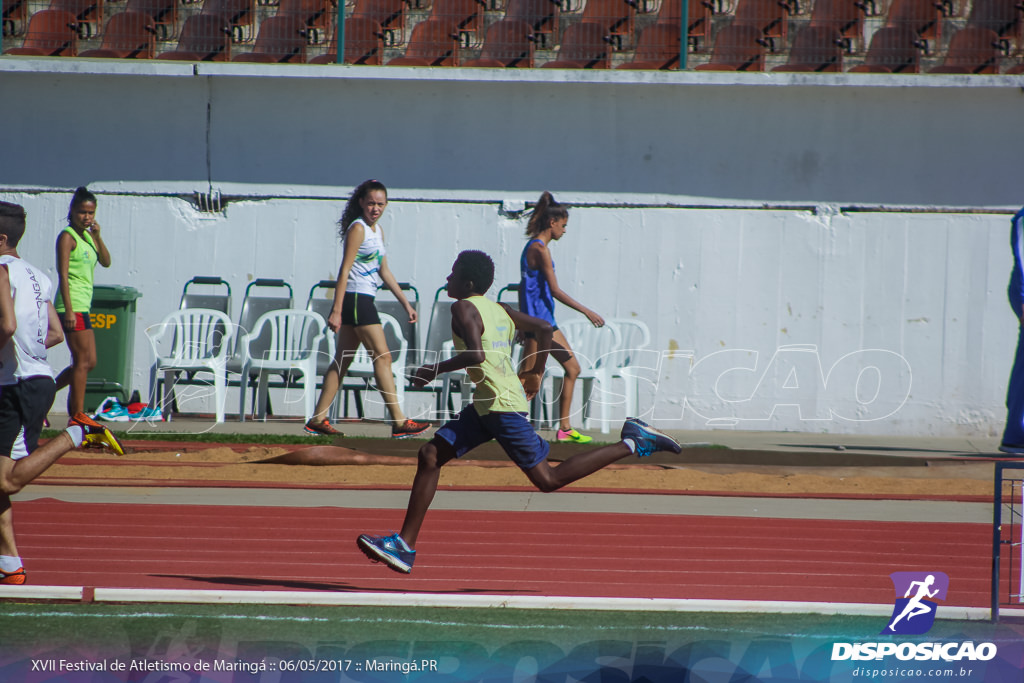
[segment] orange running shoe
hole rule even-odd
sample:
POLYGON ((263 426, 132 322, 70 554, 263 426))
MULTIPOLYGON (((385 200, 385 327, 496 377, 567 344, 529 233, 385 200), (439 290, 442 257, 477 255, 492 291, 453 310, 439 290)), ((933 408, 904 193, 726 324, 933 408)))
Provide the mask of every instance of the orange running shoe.
POLYGON ((413 437, 424 433, 431 427, 430 423, 413 421, 412 419, 408 419, 401 425, 396 425, 392 427, 392 437, 397 439, 413 437))
POLYGON ((125 451, 123 446, 110 430, 95 421, 83 412, 79 412, 69 420, 69 426, 76 425, 82 427, 84 433, 83 446, 108 448, 118 455, 124 455, 125 451))
POLYGON ((344 433, 336 429, 332 426, 326 417, 322 421, 318 422, 311 420, 305 424, 304 429, 305 432, 312 435, 318 435, 344 437, 344 433))
POLYGON ((0 584, 17 585, 22 585, 26 583, 26 573, 23 567, 13 572, 6 572, 0 569, 0 584))

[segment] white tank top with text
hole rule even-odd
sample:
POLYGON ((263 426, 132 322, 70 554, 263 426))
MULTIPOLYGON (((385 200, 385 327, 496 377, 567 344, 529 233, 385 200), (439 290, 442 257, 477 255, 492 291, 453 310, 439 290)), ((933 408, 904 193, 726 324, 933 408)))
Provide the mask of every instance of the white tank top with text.
POLYGON ((17 323, 16 331, 12 339, 0 349, 0 387, 16 384, 20 379, 40 376, 53 377, 53 372, 47 360, 47 350, 45 345, 49 324, 48 305, 52 297, 52 283, 44 273, 22 259, 8 255, 0 257, 0 264, 7 267, 17 323))

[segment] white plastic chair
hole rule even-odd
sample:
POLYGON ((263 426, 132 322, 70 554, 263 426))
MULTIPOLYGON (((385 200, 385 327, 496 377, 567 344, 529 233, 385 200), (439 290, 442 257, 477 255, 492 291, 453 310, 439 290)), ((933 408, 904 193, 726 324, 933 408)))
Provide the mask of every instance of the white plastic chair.
POLYGON ((609 357, 606 365, 610 370, 611 379, 621 378, 624 382, 625 416, 639 416, 639 389, 640 377, 645 373, 653 373, 656 379, 659 359, 658 354, 649 349, 651 341, 651 333, 649 327, 642 321, 631 318, 614 318, 605 320, 606 324, 619 330, 621 341, 619 348, 609 357))
MULTIPOLYGON (((425 341, 419 355, 419 363, 424 364, 439 362, 451 357, 453 351, 451 322, 452 318, 451 309, 454 302, 446 296, 446 286, 441 286, 435 293, 428 323, 425 341)), ((456 373, 448 373, 437 378, 419 390, 434 392, 435 398, 436 418, 443 419, 450 417, 448 410, 448 399, 450 395, 452 382, 456 373)))
POLYGON ((224 422, 225 417, 226 381, 226 361, 231 349, 235 328, 230 319, 225 313, 213 309, 191 308, 172 312, 162 322, 147 328, 145 333, 150 343, 155 359, 150 371, 149 406, 160 405, 162 414, 166 417, 174 402, 174 388, 178 373, 210 372, 213 376, 209 382, 214 388, 216 422, 224 422), (159 375, 163 372, 163 403, 157 404, 158 385, 161 381, 159 375))
MULTIPOLYGON (((408 352, 408 343, 402 331, 402 326, 394 316, 377 311, 385 335, 387 339, 392 358, 391 367, 396 390, 396 396, 400 406, 404 407, 406 379, 405 375, 408 352)), ((346 378, 358 378, 367 385, 375 376, 373 361, 369 352, 364 346, 360 346, 346 374, 346 378)), ((331 349, 333 358, 334 349, 333 344, 331 349)))
MULTIPOLYGON (((439 405, 446 419, 453 419, 470 402, 475 385, 470 381, 466 369, 445 373, 433 380, 440 385, 440 396, 439 405), (456 407, 451 399, 453 385, 456 381, 458 385, 460 398, 460 404, 456 407), (453 411, 449 414, 448 405, 452 405, 453 411)), ((451 359, 457 354, 453 340, 449 340, 444 342, 437 361, 443 361, 451 359)))
POLYGON ((317 375, 317 354, 326 329, 326 321, 317 313, 305 310, 288 309, 269 311, 258 318, 251 332, 241 337, 240 345, 243 357, 242 378, 240 389, 240 420, 244 421, 246 391, 249 377, 257 374, 256 401, 256 412, 258 417, 265 419, 269 379, 272 374, 282 375, 286 388, 292 384, 297 373, 302 376, 304 419, 308 421, 312 416, 315 407, 317 375), (258 357, 254 356, 249 349, 254 346, 259 349, 258 357))
MULTIPOLYGON (((606 325, 598 329, 586 318, 577 318, 558 323, 582 369, 578 379, 582 388, 583 428, 591 428, 592 398, 596 386, 606 390, 610 385, 612 375, 608 364, 612 353, 621 348, 621 334, 617 327, 606 325)), ((550 396, 548 412, 554 422, 557 418, 557 398, 561 393, 561 384, 565 374, 560 364, 549 356, 548 365, 542 382, 541 397, 550 396)), ((610 432, 607 401, 598 401, 602 434, 610 432)))

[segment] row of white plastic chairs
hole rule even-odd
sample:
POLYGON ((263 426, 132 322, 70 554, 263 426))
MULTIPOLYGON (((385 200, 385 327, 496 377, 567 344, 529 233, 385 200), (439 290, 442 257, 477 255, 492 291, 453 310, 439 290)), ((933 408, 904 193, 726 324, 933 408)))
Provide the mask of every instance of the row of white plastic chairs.
MULTIPOLYGON (((334 335, 330 334, 324 318, 313 310, 283 309, 268 311, 258 318, 251 331, 242 330, 223 312, 211 309, 189 308, 172 312, 160 323, 145 330, 155 358, 150 370, 150 405, 160 405, 165 415, 181 397, 175 397, 175 390, 192 384, 213 386, 216 422, 224 422, 227 389, 234 374, 239 388, 239 419, 245 420, 247 391, 251 383, 255 389, 255 413, 257 417, 266 417, 268 392, 275 376, 280 386, 301 388, 304 418, 309 419, 314 410, 318 380, 334 356, 334 335)), ((353 377, 368 377, 373 375, 372 361, 364 349, 359 349, 348 374, 353 377)), ((401 337, 401 347, 392 360, 396 371, 404 370, 407 345, 394 318, 382 315, 382 322, 401 337)), ((396 382, 401 400, 405 382, 396 382)))
MULTIPOLYGON (((172 312, 160 323, 145 330, 155 358, 150 371, 150 405, 161 405, 165 415, 175 402, 175 389, 195 383, 213 386, 216 421, 224 422, 226 397, 231 375, 237 375, 240 419, 245 419, 247 391, 250 384, 255 385, 254 412, 259 417, 266 417, 268 390, 276 376, 278 386, 301 388, 304 418, 308 419, 313 414, 318 380, 335 355, 335 336, 331 334, 322 315, 310 310, 282 309, 262 313, 250 331, 240 330, 225 313, 214 309, 188 308, 172 312), (197 373, 208 373, 212 377, 196 377, 197 373), (164 395, 158 396, 161 383, 164 395)), ((627 414, 638 414, 640 373, 644 365, 639 356, 650 347, 650 329, 641 321, 633 319, 610 319, 603 328, 597 328, 581 317, 560 324, 580 363, 584 428, 590 428, 598 411, 602 431, 608 432, 608 410, 613 404, 623 403, 627 414), (624 381, 623 395, 611 394, 610 387, 616 378, 624 381), (603 391, 600 400, 596 399, 598 387, 603 391)), ((407 382, 409 345, 396 318, 381 312, 380 317, 392 351, 392 369, 400 403, 404 403, 407 382)), ((533 418, 540 424, 548 413, 553 422, 557 417, 555 410, 563 374, 560 366, 549 360, 540 398, 534 405, 533 418)), ((464 402, 467 398, 469 385, 463 373, 441 378, 428 389, 437 393, 439 412, 448 409, 454 379, 460 382, 464 402)), ((357 351, 346 377, 362 384, 374 376, 372 357, 362 348, 357 351)), ((442 359, 453 351, 450 343, 440 349, 432 349, 416 354, 418 362, 428 362, 439 354, 442 359)))

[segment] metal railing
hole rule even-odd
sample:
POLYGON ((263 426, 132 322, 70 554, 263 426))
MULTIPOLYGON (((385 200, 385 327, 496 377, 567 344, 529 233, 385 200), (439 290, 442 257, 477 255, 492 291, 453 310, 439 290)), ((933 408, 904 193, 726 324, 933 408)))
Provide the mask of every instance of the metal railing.
POLYGON ((1024 477, 1024 462, 996 462, 994 470, 994 489, 992 535, 991 606, 991 618, 993 622, 999 621, 1000 607, 1012 605, 1020 606, 1024 599, 1024 568, 1021 551, 1024 546, 1024 477))

